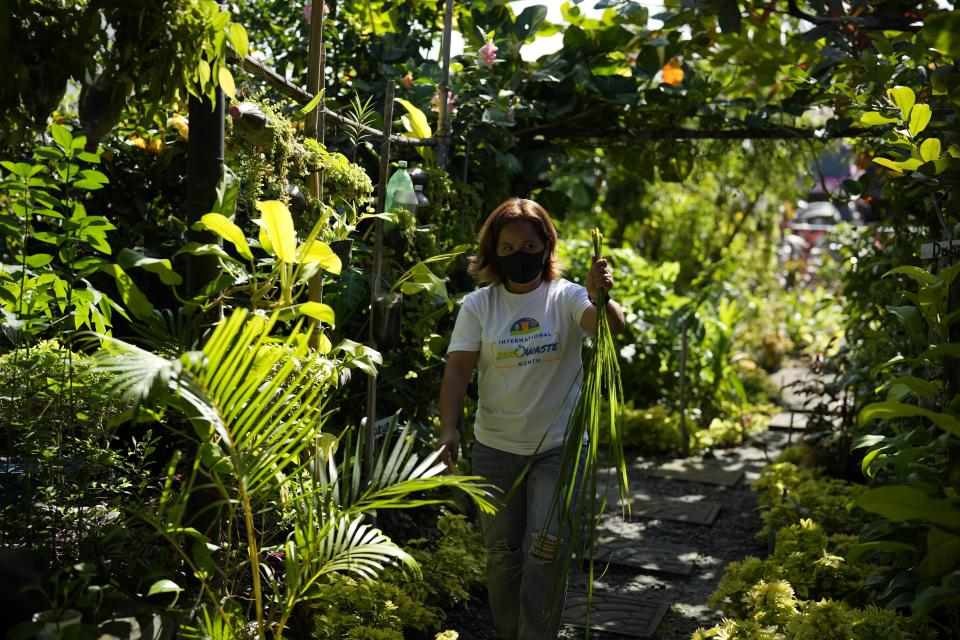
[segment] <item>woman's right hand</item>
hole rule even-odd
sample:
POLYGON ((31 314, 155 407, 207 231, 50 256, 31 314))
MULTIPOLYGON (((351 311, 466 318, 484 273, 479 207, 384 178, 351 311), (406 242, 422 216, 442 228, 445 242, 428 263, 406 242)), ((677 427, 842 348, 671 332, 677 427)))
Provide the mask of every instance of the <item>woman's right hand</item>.
POLYGON ((455 466, 458 460, 459 454, 460 435, 456 429, 443 429, 437 441, 435 449, 441 451, 440 458, 449 468, 455 466))

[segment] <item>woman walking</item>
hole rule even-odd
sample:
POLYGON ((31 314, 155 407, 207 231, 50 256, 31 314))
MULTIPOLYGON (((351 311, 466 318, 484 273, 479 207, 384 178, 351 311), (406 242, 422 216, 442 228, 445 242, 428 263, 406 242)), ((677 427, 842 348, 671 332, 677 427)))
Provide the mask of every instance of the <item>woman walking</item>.
MULTIPOLYGON (((478 400, 471 472, 485 477, 509 499, 494 516, 480 515, 487 554, 487 581, 491 608, 498 637, 504 640, 556 640, 563 603, 556 600, 554 561, 563 551, 565 542, 553 504, 559 479, 564 433, 579 394, 582 375, 581 349, 583 337, 596 331, 598 310, 592 301, 600 299, 600 289, 609 290, 614 282, 606 261, 595 257, 584 287, 562 279, 556 255, 557 234, 549 214, 535 201, 516 198, 505 201, 489 215, 479 234, 477 253, 469 270, 485 286, 465 296, 451 339, 440 395, 441 433, 437 444, 449 464, 456 462, 459 446, 457 424, 473 369, 478 369, 478 400), (528 464, 528 472, 511 495, 507 496, 528 464)), ((605 310, 614 334, 623 327, 623 313, 618 304, 609 299, 605 310)))

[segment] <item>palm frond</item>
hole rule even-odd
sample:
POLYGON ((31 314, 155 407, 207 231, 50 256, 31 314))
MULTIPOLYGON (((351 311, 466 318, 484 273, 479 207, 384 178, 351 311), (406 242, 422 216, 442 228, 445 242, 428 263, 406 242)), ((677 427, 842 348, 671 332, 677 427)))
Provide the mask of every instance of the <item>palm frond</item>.
POLYGON ((371 477, 361 483, 363 472, 361 438, 357 439, 352 452, 349 440, 345 448, 348 452, 347 458, 338 466, 329 458, 325 464, 318 464, 313 467, 317 481, 341 509, 348 513, 359 513, 380 509, 402 509, 426 505, 451 503, 451 499, 442 495, 425 495, 443 488, 456 489, 465 493, 486 513, 492 513, 496 510, 490 499, 489 485, 479 476, 441 475, 448 469, 440 460, 440 453, 435 451, 422 458, 414 449, 415 439, 408 424, 400 432, 393 443, 388 436, 381 445, 371 477))
POLYGON ((113 337, 100 335, 101 349, 94 356, 95 366, 98 370, 109 375, 103 384, 105 393, 118 395, 140 402, 159 390, 169 388, 172 382, 177 380, 182 370, 181 362, 174 360, 170 360, 113 337))

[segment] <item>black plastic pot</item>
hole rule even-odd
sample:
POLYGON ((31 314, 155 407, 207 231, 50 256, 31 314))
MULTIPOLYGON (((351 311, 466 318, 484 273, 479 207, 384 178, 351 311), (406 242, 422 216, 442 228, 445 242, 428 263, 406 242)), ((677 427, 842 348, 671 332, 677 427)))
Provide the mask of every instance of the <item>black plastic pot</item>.
POLYGON ((390 292, 382 295, 375 299, 372 310, 373 338, 378 350, 385 352, 392 350, 399 342, 400 334, 402 305, 403 299, 402 294, 390 292))
POLYGON ((335 240, 329 243, 330 248, 341 261, 342 269, 346 269, 350 265, 352 258, 352 252, 353 240, 348 238, 345 239, 335 240))

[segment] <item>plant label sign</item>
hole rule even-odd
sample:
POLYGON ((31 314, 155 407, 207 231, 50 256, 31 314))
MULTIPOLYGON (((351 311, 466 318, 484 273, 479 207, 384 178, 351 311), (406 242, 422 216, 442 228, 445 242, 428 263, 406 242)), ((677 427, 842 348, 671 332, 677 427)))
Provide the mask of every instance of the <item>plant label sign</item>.
POLYGON ((373 433, 375 439, 381 439, 397 422, 397 415, 392 415, 374 422, 373 433))
POLYGON ((942 257, 960 257, 960 240, 945 241, 921 244, 921 259, 938 259, 942 257))

